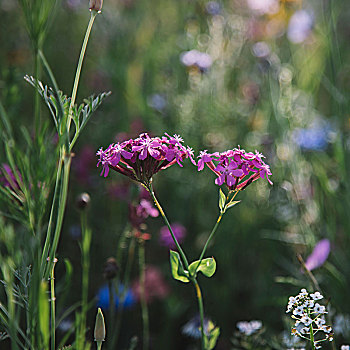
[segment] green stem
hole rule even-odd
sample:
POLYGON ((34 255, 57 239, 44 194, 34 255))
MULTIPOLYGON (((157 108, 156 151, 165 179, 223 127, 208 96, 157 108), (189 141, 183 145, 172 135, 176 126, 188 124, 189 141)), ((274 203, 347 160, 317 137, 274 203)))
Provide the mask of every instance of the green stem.
POLYGON ((96 11, 91 11, 91 14, 87 29, 85 35, 81 50, 74 81, 69 110, 68 124, 67 129, 69 133, 72 116, 72 112, 75 102, 77 94, 78 86, 83 63, 84 57, 86 50, 92 27, 97 13, 96 11))
POLYGON ((55 231, 52 245, 50 251, 48 268, 44 277, 47 278, 54 264, 52 263, 56 253, 62 227, 67 198, 68 187, 69 179, 70 168, 72 156, 65 154, 64 157, 63 180, 58 206, 58 214, 55 231))
POLYGON ((43 276, 45 267, 47 263, 47 259, 48 255, 52 232, 52 225, 53 217, 56 206, 56 201, 59 189, 60 182, 62 171, 62 166, 63 162, 60 157, 58 164, 54 194, 52 202, 49 220, 46 236, 44 247, 41 258, 41 276, 43 276))
POLYGON ((57 259, 54 259, 50 277, 50 287, 51 315, 51 350, 55 350, 55 331, 56 327, 55 320, 56 317, 55 312, 55 289, 54 272, 54 268, 57 261, 57 259))
MULTIPOLYGON (((314 340, 314 336, 312 322, 310 325, 310 339, 312 350, 315 350, 314 340)), ((310 318, 310 314, 308 310, 308 315, 310 318)))
MULTIPOLYGON (((37 89, 36 90, 34 97, 34 104, 35 130, 35 137, 37 138, 40 132, 40 95, 37 89)), ((37 80, 38 82, 40 79, 39 73, 40 71, 40 64, 39 51, 36 47, 34 50, 34 76, 37 80)))
MULTIPOLYGON (((113 335, 109 346, 107 347, 110 349, 115 349, 115 344, 117 343, 119 336, 120 331, 121 323, 124 307, 124 303, 127 291, 127 287, 129 284, 131 269, 134 258, 135 246, 135 240, 136 239, 132 238, 129 247, 128 252, 128 256, 126 264, 124 277, 123 280, 123 291, 122 296, 118 295, 119 301, 116 321, 116 325, 114 329, 113 335)), ((118 293, 119 295, 119 290, 118 293)))
POLYGON ((143 330, 143 350, 148 350, 149 346, 149 320, 147 304, 145 293, 145 251, 144 242, 140 242, 139 245, 139 259, 140 281, 139 279, 140 287, 140 299, 142 312, 143 330))
POLYGON ((184 265, 187 271, 188 269, 189 264, 185 254, 175 236, 172 229, 170 224, 160 204, 155 196, 152 185, 150 182, 149 187, 146 187, 149 192, 151 195, 154 202, 157 207, 167 226, 174 242, 180 254, 184 264, 184 265))
POLYGON ((201 333, 201 349, 204 350, 205 350, 205 341, 204 322, 204 311, 203 300, 201 290, 196 278, 194 278, 191 280, 194 285, 196 291, 196 295, 198 303, 198 305, 200 313, 201 333))

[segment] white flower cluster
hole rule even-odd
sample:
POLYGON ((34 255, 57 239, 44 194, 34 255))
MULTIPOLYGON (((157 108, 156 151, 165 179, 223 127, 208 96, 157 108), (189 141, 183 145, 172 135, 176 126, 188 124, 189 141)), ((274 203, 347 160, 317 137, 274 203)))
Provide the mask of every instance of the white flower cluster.
POLYGON ((258 320, 253 320, 251 321, 241 321, 237 323, 237 327, 242 334, 249 336, 254 333, 258 331, 262 326, 262 322, 258 320))
POLYGON ((293 296, 289 297, 287 309, 287 313, 292 313, 291 317, 296 320, 295 325, 292 329, 292 334, 308 340, 313 341, 316 349, 321 349, 320 342, 328 340, 333 341, 333 335, 332 328, 326 324, 325 315, 327 312, 325 306, 319 304, 317 301, 323 299, 323 297, 318 291, 309 294, 306 289, 302 289, 298 295, 294 297, 293 296), (316 340, 315 335, 323 332, 324 338, 316 340))
POLYGON ((341 345, 341 346, 340 350, 350 350, 350 346, 348 345, 341 345))

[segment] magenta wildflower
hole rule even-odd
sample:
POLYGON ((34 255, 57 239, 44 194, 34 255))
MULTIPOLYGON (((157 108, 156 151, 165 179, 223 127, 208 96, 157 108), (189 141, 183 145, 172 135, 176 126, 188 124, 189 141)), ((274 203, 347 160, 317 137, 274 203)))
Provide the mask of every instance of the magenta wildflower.
POLYGON ((135 205, 130 203, 129 206, 129 220, 133 227, 139 229, 141 226, 149 216, 153 217, 157 217, 159 214, 158 210, 153 206, 152 202, 146 199, 140 199, 140 200, 139 204, 135 205))
POLYGON ((249 152, 239 148, 235 148, 221 153, 216 152, 209 155, 206 150, 200 152, 198 164, 198 171, 203 170, 205 163, 217 176, 215 183, 220 186, 226 184, 229 190, 243 190, 251 183, 261 178, 266 179, 271 185, 272 183, 268 176, 272 175, 269 166, 261 159, 265 157, 259 152, 255 151, 255 153, 249 152))
MULTIPOLYGON (((176 248, 176 246, 171 235, 169 230, 167 226, 163 226, 160 230, 160 235, 159 240, 160 244, 169 248, 174 249, 176 248)), ((175 223, 171 225, 174 234, 179 243, 181 243, 184 239, 186 235, 186 230, 184 226, 179 223, 175 223)))
POLYGON ((142 133, 138 138, 129 140, 119 143, 112 144, 104 151, 102 147, 97 153, 99 160, 97 166, 101 164, 103 169, 101 173, 104 177, 108 176, 110 168, 128 177, 145 185, 148 185, 153 175, 159 171, 167 168, 176 163, 182 167, 182 163, 183 159, 188 158, 195 164, 193 157, 193 150, 183 145, 183 141, 181 137, 177 135, 171 136, 167 134, 161 138, 157 137, 151 137, 146 133, 142 133))
POLYGON ((312 252, 308 258, 307 259, 305 263, 306 268, 310 271, 323 265, 327 259, 330 252, 331 247, 330 242, 328 239, 321 239, 315 246, 312 252))

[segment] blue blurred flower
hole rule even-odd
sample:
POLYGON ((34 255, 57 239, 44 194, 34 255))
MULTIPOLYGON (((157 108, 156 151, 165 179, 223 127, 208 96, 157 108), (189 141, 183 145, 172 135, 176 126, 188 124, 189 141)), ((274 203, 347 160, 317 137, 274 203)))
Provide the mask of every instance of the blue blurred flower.
POLYGON ((165 108, 167 105, 167 101, 165 97, 163 95, 159 94, 155 93, 157 94, 153 94, 147 98, 147 104, 152 108, 160 112, 162 112, 165 108))
POLYGON ((322 120, 317 120, 308 128, 302 129, 298 129, 294 131, 293 136, 294 141, 299 145, 299 147, 305 150, 314 150, 319 151, 324 150, 327 146, 329 142, 334 131, 332 127, 329 122, 322 120))
POLYGON ((221 13, 221 6, 218 2, 214 1, 209 1, 206 5, 206 10, 208 14, 213 15, 217 15, 221 13))
MULTIPOLYGON (((124 299, 123 304, 124 308, 133 306, 136 302, 136 299, 131 289, 129 288, 126 292, 123 285, 119 285, 118 290, 118 296, 117 294, 115 290, 114 289, 113 296, 116 310, 118 308, 120 301, 120 299, 124 299)), ((105 310, 109 308, 109 290, 108 285, 104 285, 104 286, 100 288, 98 292, 96 297, 97 301, 97 307, 99 307, 105 310)))
POLYGON ((287 32, 287 36, 290 41, 294 43, 301 43, 307 39, 311 32, 313 25, 314 19, 312 14, 305 10, 301 10, 295 12, 290 19, 287 32))
MULTIPOLYGON (((201 324, 200 321, 200 317, 201 316, 197 315, 185 324, 182 328, 182 333, 190 337, 195 338, 201 338, 201 333, 200 328, 201 324)), ((214 327, 213 322, 206 318, 204 318, 204 328, 203 326, 206 335, 209 335, 211 329, 215 328, 214 327)))
POLYGON ((199 51, 197 50, 191 50, 189 51, 183 52, 180 57, 181 62, 186 66, 189 67, 197 67, 200 71, 204 72, 210 68, 213 62, 211 57, 207 54, 199 51))

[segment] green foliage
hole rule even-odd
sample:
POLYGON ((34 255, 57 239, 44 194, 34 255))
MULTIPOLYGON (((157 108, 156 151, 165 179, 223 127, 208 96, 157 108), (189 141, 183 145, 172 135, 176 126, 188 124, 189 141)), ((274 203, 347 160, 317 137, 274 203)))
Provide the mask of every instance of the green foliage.
POLYGON ((170 265, 171 271, 173 278, 179 281, 186 283, 190 282, 189 275, 190 277, 189 272, 184 269, 179 253, 175 251, 171 250, 170 251, 170 265))
POLYGON ((192 276, 195 276, 199 271, 203 273, 206 277, 212 277, 216 270, 216 262, 214 258, 206 258, 201 261, 196 261, 192 262, 189 266, 189 271, 192 276))

